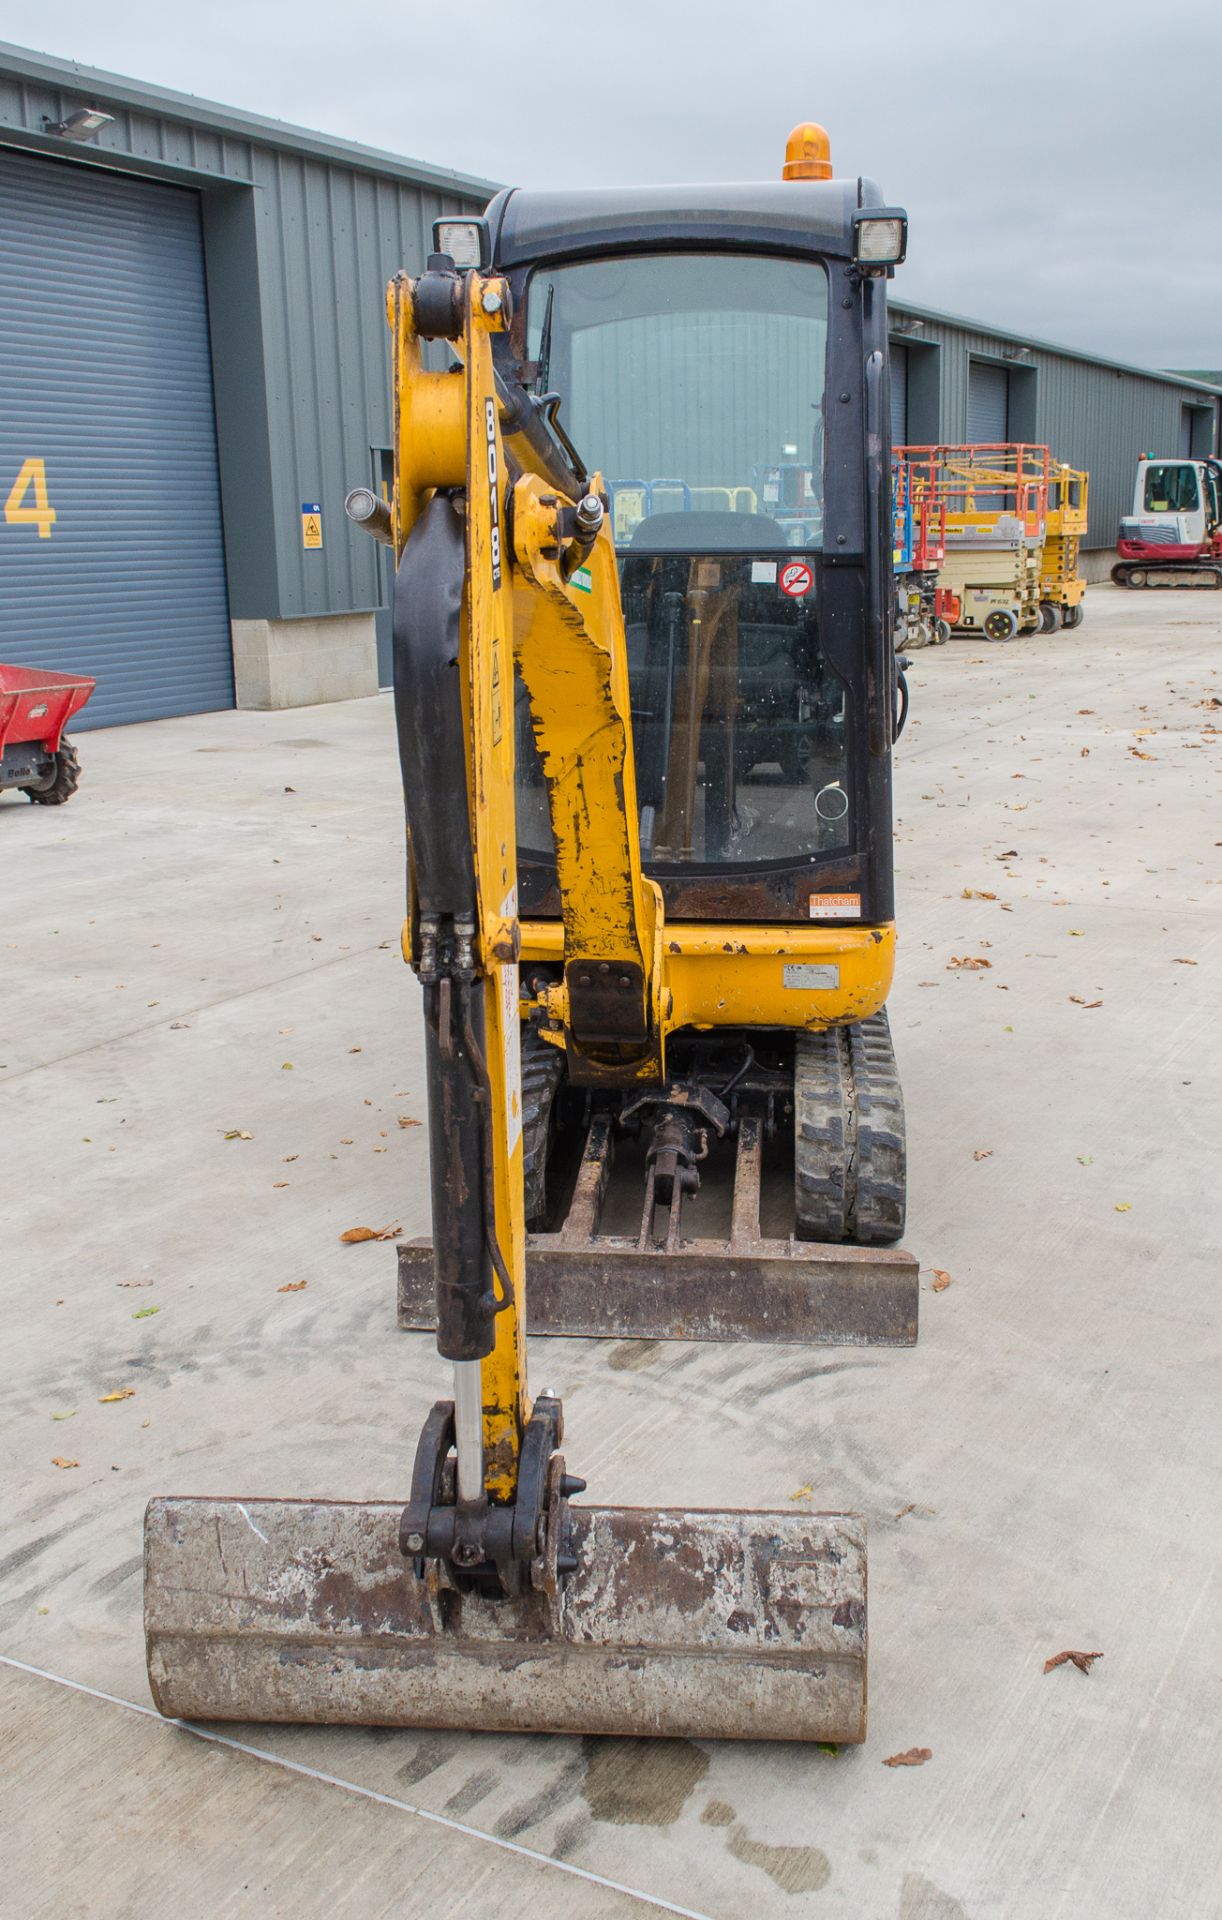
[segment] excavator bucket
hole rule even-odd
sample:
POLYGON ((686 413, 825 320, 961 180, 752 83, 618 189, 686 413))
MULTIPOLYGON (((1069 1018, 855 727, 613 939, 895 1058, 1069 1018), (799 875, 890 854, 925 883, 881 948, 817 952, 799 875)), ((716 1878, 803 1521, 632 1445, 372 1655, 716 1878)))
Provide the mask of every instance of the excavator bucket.
POLYGON ((866 1556, 864 1523, 854 1515, 567 1507, 568 1550, 576 1566, 552 1591, 490 1601, 415 1575, 399 1548, 400 1507, 389 1503, 161 1498, 147 1509, 145 1615, 150 1682, 160 1712, 185 1719, 359 1724, 500 1731, 856 1742, 866 1737, 866 1556))

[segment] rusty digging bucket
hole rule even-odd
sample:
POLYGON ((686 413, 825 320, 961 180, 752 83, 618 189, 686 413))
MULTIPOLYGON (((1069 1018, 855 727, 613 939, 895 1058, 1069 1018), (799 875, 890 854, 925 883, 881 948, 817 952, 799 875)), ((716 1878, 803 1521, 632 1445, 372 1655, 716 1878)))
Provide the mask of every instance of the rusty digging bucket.
POLYGON ((148 1505, 145 1527, 145 1616, 150 1683, 160 1712, 189 1719, 358 1724, 500 1731, 859 1742, 866 1725, 866 1556, 864 1523, 857 1515, 566 1507, 562 1547, 576 1568, 548 1588, 494 1601, 447 1586, 432 1564, 421 1575, 399 1550, 400 1504, 159 1497, 148 1505))

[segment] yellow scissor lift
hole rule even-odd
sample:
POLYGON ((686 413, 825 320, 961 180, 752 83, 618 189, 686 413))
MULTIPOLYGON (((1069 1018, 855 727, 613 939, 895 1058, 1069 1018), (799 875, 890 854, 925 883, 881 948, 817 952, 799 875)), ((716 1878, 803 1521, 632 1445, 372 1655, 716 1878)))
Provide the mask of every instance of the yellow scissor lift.
POLYGON ((1040 585, 1041 632, 1051 633, 1061 626, 1072 629, 1082 622, 1086 583, 1079 570, 1081 540, 1088 523, 1088 474, 1060 463, 1050 470, 1040 585))
POLYGON ((1048 504, 1049 464, 1048 448, 1020 443, 907 448, 903 451, 929 462, 938 505, 946 510, 946 548, 938 584, 959 602, 955 629, 1001 641, 1041 628, 1042 566, 1048 504))

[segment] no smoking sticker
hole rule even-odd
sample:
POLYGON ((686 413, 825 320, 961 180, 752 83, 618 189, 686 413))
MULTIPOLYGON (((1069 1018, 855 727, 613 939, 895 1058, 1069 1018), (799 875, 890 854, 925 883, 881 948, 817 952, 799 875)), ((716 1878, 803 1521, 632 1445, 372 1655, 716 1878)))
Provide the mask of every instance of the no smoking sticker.
POLYGON ((806 562, 794 561, 783 565, 780 570, 778 583, 782 592, 789 597, 802 597, 810 592, 813 584, 812 568, 806 562))

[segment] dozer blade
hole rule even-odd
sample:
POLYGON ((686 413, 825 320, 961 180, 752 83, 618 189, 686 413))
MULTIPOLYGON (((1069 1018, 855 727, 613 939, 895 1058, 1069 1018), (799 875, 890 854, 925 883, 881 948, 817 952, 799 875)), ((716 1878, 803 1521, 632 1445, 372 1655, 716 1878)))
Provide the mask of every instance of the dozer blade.
MULTIPOLYGON (((613 1153, 612 1123, 600 1116, 591 1127, 568 1213, 558 1231, 526 1236, 529 1333, 596 1337, 886 1346, 915 1346, 918 1328, 919 1262, 905 1248, 825 1243, 766 1237, 760 1227, 760 1122, 748 1116, 740 1124, 729 1235, 723 1240, 668 1235, 665 1244, 600 1230, 613 1153)), ((407 1330, 433 1330, 437 1323, 433 1241, 424 1237, 398 1245, 398 1325, 407 1330)))
POLYGON ((490 1601, 417 1576, 398 1548, 399 1504, 168 1498, 151 1501, 145 1521, 145 1617, 150 1686, 161 1713, 190 1719, 336 1723, 510 1731, 856 1742, 866 1737, 866 1558, 864 1522, 855 1515, 569 1507, 570 1551, 578 1564, 554 1592, 490 1601))

